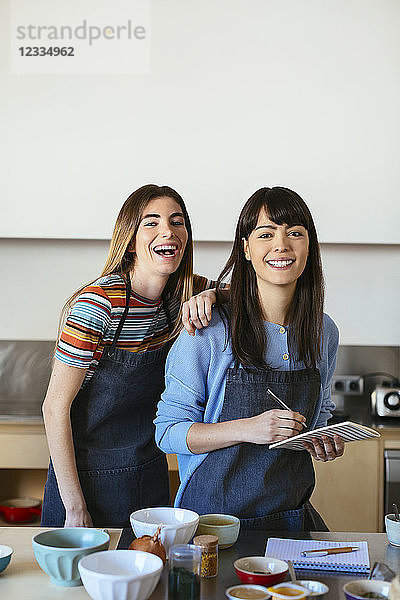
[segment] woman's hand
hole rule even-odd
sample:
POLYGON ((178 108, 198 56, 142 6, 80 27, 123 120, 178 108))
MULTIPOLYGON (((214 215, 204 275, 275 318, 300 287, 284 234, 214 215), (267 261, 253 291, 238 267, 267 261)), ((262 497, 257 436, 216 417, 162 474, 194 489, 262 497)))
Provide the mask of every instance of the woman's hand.
POLYGON ((211 319, 212 305, 216 303, 216 293, 215 289, 208 289, 192 297, 182 305, 182 321, 185 328, 190 335, 195 335, 196 329, 200 329, 207 326, 211 319))
POLYGON ((281 441, 290 437, 297 435, 302 432, 306 420, 304 416, 297 412, 278 409, 269 410, 250 418, 242 420, 245 424, 245 438, 243 441, 259 444, 268 444, 281 441))
POLYGON ((343 441, 339 436, 335 434, 333 440, 327 436, 322 436, 322 441, 317 438, 312 438, 312 443, 308 442, 303 442, 305 448, 312 456, 316 460, 323 461, 321 462, 331 461, 343 455, 345 445, 343 441))
POLYGON ((93 527, 92 519, 89 513, 86 508, 76 509, 66 509, 66 517, 64 527, 93 527))
POLYGON ((186 441, 189 450, 196 454, 211 452, 215 450, 232 446, 236 444, 246 442, 258 444, 267 444, 280 441, 299 434, 302 430, 306 418, 298 412, 274 409, 262 413, 253 417, 215 423, 195 423, 188 429, 186 441))

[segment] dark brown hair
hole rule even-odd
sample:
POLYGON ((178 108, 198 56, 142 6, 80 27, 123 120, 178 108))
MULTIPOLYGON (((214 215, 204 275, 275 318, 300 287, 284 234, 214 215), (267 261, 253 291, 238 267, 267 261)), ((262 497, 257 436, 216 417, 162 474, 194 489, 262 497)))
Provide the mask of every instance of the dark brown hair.
POLYGON ((270 368, 265 359, 266 348, 268 343, 255 272, 251 262, 246 260, 243 247, 243 238, 247 239, 256 226, 261 209, 265 210, 270 219, 278 225, 301 225, 306 228, 309 238, 309 254, 304 271, 297 281, 294 295, 286 316, 286 321, 289 325, 288 332, 288 340, 291 359, 302 361, 306 367, 315 367, 321 356, 324 292, 324 285, 319 245, 315 226, 309 209, 300 196, 292 190, 282 187, 265 188, 258 189, 249 199, 242 210, 237 224, 234 243, 230 256, 218 279, 217 286, 231 273, 230 300, 226 306, 220 305, 219 310, 227 326, 227 336, 231 339, 232 349, 236 366, 270 368))

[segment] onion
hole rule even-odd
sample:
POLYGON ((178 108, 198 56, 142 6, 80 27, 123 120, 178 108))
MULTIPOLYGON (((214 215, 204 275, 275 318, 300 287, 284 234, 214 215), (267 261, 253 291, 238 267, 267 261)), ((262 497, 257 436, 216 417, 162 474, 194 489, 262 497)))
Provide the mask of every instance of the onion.
POLYGON ((166 561, 166 552, 164 547, 159 538, 160 533, 162 526, 160 525, 153 536, 148 535, 144 535, 136 539, 130 544, 129 549, 132 550, 138 550, 154 554, 160 557, 165 565, 166 561))

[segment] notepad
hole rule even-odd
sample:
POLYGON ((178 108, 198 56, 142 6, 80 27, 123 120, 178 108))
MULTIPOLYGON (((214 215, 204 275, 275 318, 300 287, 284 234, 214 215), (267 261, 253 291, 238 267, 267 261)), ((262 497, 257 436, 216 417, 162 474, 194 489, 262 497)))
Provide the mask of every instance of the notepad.
POLYGON ((381 437, 377 431, 362 425, 348 421, 312 430, 273 444, 269 444, 269 449, 280 448, 294 450, 305 450, 302 441, 310 441, 314 438, 322 439, 322 434, 331 438, 333 438, 334 433, 340 436, 344 442, 351 442, 381 437))
POLYGON ((277 538, 269 538, 266 547, 265 556, 277 558, 283 560, 291 560, 295 568, 302 569, 365 573, 369 572, 370 566, 367 542, 363 541, 359 542, 345 541, 346 542, 311 540, 300 540, 277 538), (302 557, 300 552, 319 549, 345 547, 349 546, 358 547, 358 551, 351 552, 340 554, 336 554, 320 557, 302 557))

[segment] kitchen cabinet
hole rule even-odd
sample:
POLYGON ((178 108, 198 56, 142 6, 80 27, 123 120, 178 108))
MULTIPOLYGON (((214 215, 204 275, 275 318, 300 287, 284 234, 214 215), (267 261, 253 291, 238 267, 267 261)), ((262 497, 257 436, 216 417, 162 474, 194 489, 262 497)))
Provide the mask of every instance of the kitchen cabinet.
POLYGON ((344 457, 329 463, 314 462, 316 474, 316 486, 311 501, 324 518, 329 528, 336 531, 356 531, 377 532, 384 531, 384 449, 400 449, 400 427, 393 426, 375 427, 382 437, 375 440, 347 444, 344 457))
MULTIPOLYGON (((8 421, 0 424, 0 499, 23 497, 42 498, 44 486, 46 480, 49 455, 43 423, 25 423, 8 421)), ((0 520, 0 525, 5 524, 0 520)))
MULTIPOLYGON (((49 461, 49 454, 43 422, 28 423, 15 421, 0 422, 0 500, 4 499, 24 496, 42 499, 46 480, 49 461)), ((175 455, 167 456, 169 469, 171 494, 174 498, 179 484, 177 460, 175 455)))
POLYGON ((380 486, 381 476, 381 440, 373 440, 346 444, 344 456, 331 462, 324 462, 314 461, 316 476, 316 485, 311 501, 314 506, 320 513, 331 531, 355 531, 376 532, 380 530, 380 519, 379 515, 380 501, 380 489, 383 493, 383 484, 380 486))

